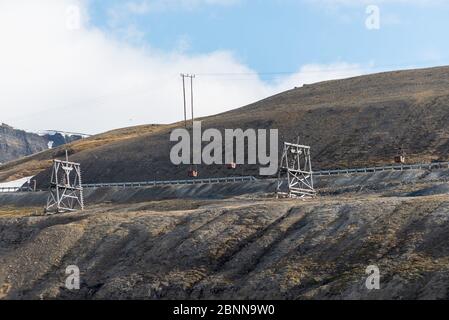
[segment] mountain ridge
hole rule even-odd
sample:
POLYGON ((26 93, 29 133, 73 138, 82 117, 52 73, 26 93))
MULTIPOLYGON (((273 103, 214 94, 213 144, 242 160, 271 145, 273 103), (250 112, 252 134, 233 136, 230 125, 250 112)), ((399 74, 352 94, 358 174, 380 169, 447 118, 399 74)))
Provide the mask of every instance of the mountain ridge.
POLYGON ((2 123, 0 126, 0 163, 6 162, 28 155, 48 149, 47 145, 48 141, 46 138, 33 133, 29 133, 22 130, 18 130, 6 124, 2 123))
POLYGON ((8 162, 14 160, 34 154, 47 150, 50 148, 56 147, 81 139, 82 136, 74 134, 72 135, 62 134, 58 132, 40 134, 17 129, 4 123, 0 124, 0 163, 8 162))
MULTIPOLYGON (((286 91, 243 107, 215 115, 201 118, 204 131, 208 128, 225 129, 279 129, 279 145, 286 141, 295 141, 298 135, 302 143, 312 146, 312 161, 314 169, 324 169, 379 165, 391 163, 399 148, 403 147, 407 154, 407 162, 411 163, 449 160, 449 130, 447 126, 449 119, 449 66, 433 68, 388 72, 317 83, 286 91)), ((172 129, 184 126, 182 122, 154 127, 145 126, 115 130, 114 139, 107 138, 107 133, 86 139, 80 144, 76 142, 68 145, 72 160, 82 163, 84 182, 113 182, 188 178, 189 165, 176 166, 170 163, 169 156, 171 145, 169 136, 172 129), (93 147, 85 147, 90 142, 93 147), (128 136, 127 131, 135 132, 128 136)), ((62 149, 58 148, 26 159, 0 166, 0 180, 20 176, 20 171, 30 164, 41 164, 32 172, 37 173, 50 164, 50 160, 63 154, 62 149)), ((200 177, 210 177, 234 175, 258 175, 258 167, 249 165, 240 166, 235 170, 229 170, 223 165, 199 166, 200 177)), ((48 170, 39 174, 38 179, 44 186, 48 176, 48 170)))

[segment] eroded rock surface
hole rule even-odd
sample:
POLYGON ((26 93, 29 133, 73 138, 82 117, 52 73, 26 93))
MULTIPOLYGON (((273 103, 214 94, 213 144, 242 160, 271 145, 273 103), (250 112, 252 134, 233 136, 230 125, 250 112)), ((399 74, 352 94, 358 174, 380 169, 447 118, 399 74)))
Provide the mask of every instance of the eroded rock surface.
POLYGON ((97 205, 84 212, 51 216, 32 216, 10 215, 0 218, 0 297, 8 299, 80 298, 85 299, 185 299, 219 299, 226 298, 249 299, 449 299, 449 195, 410 198, 369 196, 364 198, 352 197, 321 198, 307 201, 293 200, 254 200, 236 199, 205 201, 175 200, 127 205, 97 205), (72 291, 65 288, 65 268, 70 265, 77 265, 81 272, 81 289, 72 291), (366 277, 365 270, 368 265, 378 265, 381 275, 381 290, 368 291, 365 286, 366 277))

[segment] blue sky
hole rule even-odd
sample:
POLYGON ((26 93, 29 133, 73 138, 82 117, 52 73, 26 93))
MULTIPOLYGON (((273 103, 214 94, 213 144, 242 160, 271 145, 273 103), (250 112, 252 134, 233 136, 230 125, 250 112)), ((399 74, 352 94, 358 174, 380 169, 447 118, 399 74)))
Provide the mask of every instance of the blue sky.
POLYGON ((3 91, 0 97, 0 121, 30 131, 52 129, 88 133, 97 133, 116 128, 152 123, 170 123, 184 119, 180 73, 195 73, 195 115, 207 116, 243 106, 294 87, 326 80, 345 78, 382 71, 443 65, 449 65, 449 45, 446 34, 449 29, 449 0, 124 0, 9 0, 0 2, 0 38, 3 42, 0 57, 0 83, 3 91), (369 30, 366 25, 366 20, 374 15, 366 12, 370 5, 376 5, 379 12, 379 29, 369 30))
POLYGON ((303 64, 327 64, 343 61, 363 65, 374 64, 377 68, 396 69, 412 66, 429 66, 449 63, 449 43, 446 34, 449 29, 449 5, 442 1, 341 1, 273 0, 235 0, 228 4, 217 3, 209 3, 173 1, 162 8, 158 7, 152 9, 152 1, 133 1, 143 12, 125 14, 127 5, 122 1, 106 1, 94 0, 91 4, 91 16, 93 24, 120 37, 124 37, 119 29, 131 25, 140 32, 138 39, 127 39, 137 45, 145 43, 154 48, 169 51, 177 50, 181 47, 186 53, 194 55, 220 50, 231 50, 238 60, 258 72, 296 72, 303 64), (369 30, 364 26, 368 15, 365 11, 367 4, 376 3, 380 10, 380 30, 369 30), (116 21, 112 22, 111 13, 114 9, 124 14, 116 21))

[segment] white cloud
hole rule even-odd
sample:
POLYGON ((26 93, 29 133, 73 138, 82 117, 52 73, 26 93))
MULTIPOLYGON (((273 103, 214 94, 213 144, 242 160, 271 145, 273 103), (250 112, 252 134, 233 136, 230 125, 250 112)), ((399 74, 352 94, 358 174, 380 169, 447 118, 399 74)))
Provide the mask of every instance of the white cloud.
MULTIPOLYGON (((366 19, 373 16, 372 6, 377 6, 380 11, 380 27, 404 25, 413 25, 412 18, 406 16, 406 9, 412 7, 422 10, 437 10, 442 8, 446 8, 449 4, 449 0, 300 0, 301 4, 305 4, 332 16, 337 21, 345 24, 354 23, 358 23, 360 27, 366 27, 366 19), (368 7, 371 10, 367 11, 368 7)), ((366 30, 373 30, 368 28, 366 30)))
POLYGON ((152 11, 158 11, 180 9, 193 9, 205 5, 211 6, 212 5, 227 6, 237 4, 242 0, 134 0, 125 2, 124 7, 128 11, 133 14, 146 14, 152 11))
POLYGON ((134 1, 131 1, 124 4, 127 10, 131 13, 136 14, 144 14, 148 13, 151 9, 151 7, 149 1, 142 1, 138 2, 134 1))
POLYGON ((341 62, 327 65, 313 64, 306 65, 301 68, 298 73, 296 73, 286 78, 280 78, 278 82, 277 91, 287 90, 289 86, 301 86, 305 84, 310 84, 323 81, 336 79, 340 79, 357 76, 363 74, 368 73, 369 68, 363 68, 357 64, 352 64, 341 62))
POLYGON ((363 6, 370 5, 391 4, 417 5, 424 6, 432 6, 446 4, 448 3, 448 0, 304 0, 307 2, 317 5, 345 6, 363 6))
POLYGON ((133 43, 141 43, 144 36, 144 34, 138 31, 135 25, 129 25, 135 16, 143 15, 147 15, 151 13, 155 13, 159 14, 166 11, 181 11, 179 10, 190 11, 204 7, 217 6, 222 7, 236 5, 244 0, 128 0, 110 6, 108 10, 108 25, 115 33, 120 35, 123 39, 133 43))
POLYGON ((362 74, 366 71, 359 66, 342 63, 328 66, 312 65, 301 68, 297 74, 277 79, 273 84, 266 84, 249 68, 238 61, 231 52, 219 51, 201 55, 192 56, 177 52, 163 52, 147 47, 136 47, 116 39, 95 28, 88 26, 86 15, 79 30, 71 30, 66 27, 67 6, 74 3, 86 14, 86 6, 82 0, 0 1, 0 38, 3 42, 0 57, 0 121, 28 130, 58 129, 78 132, 95 133, 115 128, 147 123, 167 123, 181 120, 183 116, 180 72, 247 74, 237 81, 229 77, 199 77, 195 80, 196 92, 196 115, 208 115, 242 106, 275 93, 307 83, 362 74))

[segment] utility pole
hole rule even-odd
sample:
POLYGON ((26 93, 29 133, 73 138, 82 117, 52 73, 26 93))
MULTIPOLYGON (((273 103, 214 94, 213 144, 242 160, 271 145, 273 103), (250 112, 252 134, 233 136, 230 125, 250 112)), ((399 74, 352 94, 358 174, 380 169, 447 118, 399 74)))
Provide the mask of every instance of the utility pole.
POLYGON ((192 123, 192 127, 193 129, 194 115, 194 103, 193 84, 193 80, 195 77, 195 75, 185 74, 181 74, 182 79, 183 83, 183 88, 184 108, 184 114, 185 126, 187 129, 187 124, 186 97, 185 78, 190 78, 190 85, 191 93, 190 91, 191 99, 191 105, 192 123))
MULTIPOLYGON (((185 127, 187 130, 187 121, 186 100, 186 93, 185 82, 185 78, 190 78, 190 88, 191 104, 192 126, 192 133, 193 135, 194 119, 194 103, 193 84, 193 80, 195 77, 195 75, 185 74, 181 74, 181 75, 183 82, 183 87, 184 109, 184 117, 185 127)), ((189 176, 194 178, 198 177, 198 171, 196 167, 191 165, 189 171, 189 176)))
POLYGON ((194 103, 193 86, 193 78, 195 78, 195 75, 191 75, 190 77, 191 83, 191 106, 192 122, 192 127, 193 129, 194 119, 194 113, 193 109, 194 103))
POLYGON ((185 83, 185 79, 186 75, 182 74, 181 74, 183 86, 183 94, 184 110, 184 120, 185 128, 187 128, 187 123, 186 106, 186 100, 185 83))

